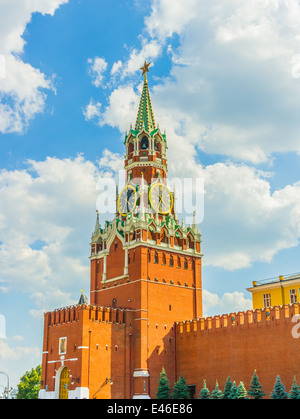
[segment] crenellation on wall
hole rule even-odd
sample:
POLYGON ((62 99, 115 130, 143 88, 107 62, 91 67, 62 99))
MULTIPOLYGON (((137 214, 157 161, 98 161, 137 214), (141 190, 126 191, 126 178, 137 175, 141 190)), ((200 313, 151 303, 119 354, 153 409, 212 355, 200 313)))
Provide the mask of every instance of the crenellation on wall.
POLYGON ((88 305, 75 305, 54 310, 54 311, 45 313, 45 320, 49 327, 53 327, 74 322, 78 322, 80 317, 85 311, 85 315, 88 315, 88 321, 96 321, 106 323, 121 324, 125 324, 125 311, 124 309, 108 307, 103 307, 88 305))
POLYGON ((290 320, 294 316, 300 314, 300 303, 294 303, 281 306, 277 306, 269 308, 252 310, 248 310, 244 312, 240 312, 218 315, 212 317, 210 316, 197 319, 176 322, 176 326, 178 334, 196 332, 211 331, 213 332, 223 328, 228 330, 232 327, 240 328, 243 327, 253 327, 254 325, 262 327, 264 326, 268 326, 272 323, 277 322, 286 322, 288 318, 290 320))

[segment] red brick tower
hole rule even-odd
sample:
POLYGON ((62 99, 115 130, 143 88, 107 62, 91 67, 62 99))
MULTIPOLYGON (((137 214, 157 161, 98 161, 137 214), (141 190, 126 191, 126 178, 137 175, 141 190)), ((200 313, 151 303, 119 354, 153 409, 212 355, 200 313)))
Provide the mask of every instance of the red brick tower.
POLYGON ((167 166, 166 153, 167 146, 166 137, 156 125, 152 108, 147 79, 148 65, 142 68, 145 79, 135 129, 131 128, 125 139, 125 168, 127 175, 127 184, 117 198, 117 211, 115 219, 101 228, 98 215, 96 226, 91 245, 91 293, 90 304, 97 306, 108 306, 124 309, 133 313, 132 336, 134 349, 132 371, 132 397, 154 397, 161 368, 164 366, 172 383, 176 379, 175 354, 175 336, 174 321, 186 319, 202 318, 201 252, 200 248, 201 236, 196 224, 189 227, 179 224, 174 208, 174 193, 169 191, 166 185, 167 166))

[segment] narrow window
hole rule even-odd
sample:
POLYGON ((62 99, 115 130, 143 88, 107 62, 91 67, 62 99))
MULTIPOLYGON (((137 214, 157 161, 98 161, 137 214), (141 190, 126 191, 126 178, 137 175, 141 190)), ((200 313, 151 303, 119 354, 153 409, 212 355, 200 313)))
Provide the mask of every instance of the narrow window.
POLYGON ((264 308, 271 307, 271 295, 269 292, 268 294, 264 294, 263 296, 264 308))
POLYGON ((295 303, 297 302, 297 298, 296 289, 291 289, 290 292, 290 303, 295 303))
POLYGON ((177 266, 180 267, 181 267, 181 260, 179 256, 177 258, 177 266))

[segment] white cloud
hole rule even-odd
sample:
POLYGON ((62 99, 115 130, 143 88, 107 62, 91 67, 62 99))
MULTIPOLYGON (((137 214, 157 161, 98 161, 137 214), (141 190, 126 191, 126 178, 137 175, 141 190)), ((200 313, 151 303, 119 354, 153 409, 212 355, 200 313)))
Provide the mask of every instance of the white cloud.
POLYGON ((180 34, 192 19, 196 17, 198 9, 199 1, 195 0, 176 1, 170 0, 152 0, 152 11, 150 16, 145 19, 145 23, 148 30, 152 37, 156 37, 163 40, 171 36, 175 33, 180 34))
POLYGON ((245 311, 253 308, 251 299, 247 299, 242 292, 235 291, 231 293, 225 293, 220 297, 216 294, 210 292, 206 290, 203 290, 203 308, 204 316, 220 315, 225 313, 229 314, 241 311, 245 311))
POLYGON ((31 295, 33 307, 32 314, 38 314, 49 308, 77 303, 77 293, 73 297, 72 292, 78 290, 78 298, 82 287, 87 287, 89 283, 89 267, 87 250, 95 218, 96 201, 97 197, 96 184, 100 172, 98 168, 90 162, 80 156, 75 159, 60 160, 55 158, 48 158, 44 161, 29 161, 27 170, 19 171, 1 170, 0 175, 0 201, 6 204, 0 208, 0 235, 2 243, 0 247, 0 282, 7 291, 21 290, 31 295))
POLYGON ((87 121, 95 119, 100 119, 101 113, 101 103, 97 103, 92 99, 91 98, 90 102, 83 111, 84 116, 87 121))
POLYGON ((18 361, 27 357, 32 357, 38 359, 39 359, 40 355, 40 352, 39 348, 35 347, 20 347, 22 346, 11 347, 8 342, 1 340, 0 341, 0 361, 18 361))
POLYGON ((122 170, 124 170, 124 155, 114 153, 106 149, 102 152, 102 156, 100 160, 99 161, 99 166, 103 171, 108 172, 106 171, 117 172, 116 173, 122 170))
POLYGON ((5 133, 17 132, 22 133, 27 127, 30 120, 38 113, 43 112, 46 98, 46 91, 53 88, 52 81, 49 79, 37 69, 33 67, 28 63, 24 63, 19 57, 23 50, 25 43, 23 35, 27 25, 30 21, 33 13, 49 14, 53 15, 59 6, 68 2, 68 0, 29 0, 21 2, 17 0, 2 0, 0 6, 0 52, 5 68, 2 65, 0 83, 0 132, 5 133))
POLYGON ((162 44, 157 40, 140 37, 141 41, 141 49, 132 48, 130 51, 129 57, 127 61, 123 63, 120 59, 112 65, 111 75, 115 81, 118 75, 121 81, 127 77, 129 77, 136 73, 143 65, 145 61, 149 62, 150 60, 154 65, 153 61, 161 55, 162 51, 162 44))
POLYGON ((41 72, 12 55, 6 56, 6 77, 0 80, 0 130, 2 133, 17 132, 22 132, 27 126, 30 120, 38 113, 43 111, 45 103, 45 95, 44 90, 53 89, 50 80, 46 80, 45 76, 41 72), (4 99, 9 97, 13 99, 8 102, 4 99))
POLYGON ((108 125, 119 129, 123 133, 129 129, 130 120, 134 124, 136 118, 139 100, 139 96, 135 92, 132 86, 128 85, 129 86, 122 86, 114 90, 109 97, 109 103, 101 113, 102 103, 95 103, 92 99, 83 112, 87 121, 93 119, 101 126, 108 125))
POLYGON ((100 87, 100 86, 104 87, 103 84, 104 77, 103 73, 106 71, 107 67, 107 63, 104 58, 95 57, 94 59, 89 59, 88 62, 89 66, 90 64, 89 73, 93 79, 93 83, 96 87, 100 87))
POLYGON ((268 180, 264 178, 262 173, 246 166, 216 164, 201 170, 205 180, 205 213, 202 229, 204 234, 203 239, 203 249, 205 256, 204 263, 229 270, 233 270, 251 266, 253 262, 259 261, 264 262, 271 262, 275 255, 281 250, 297 246, 300 238, 300 182, 287 186, 272 193, 268 180))

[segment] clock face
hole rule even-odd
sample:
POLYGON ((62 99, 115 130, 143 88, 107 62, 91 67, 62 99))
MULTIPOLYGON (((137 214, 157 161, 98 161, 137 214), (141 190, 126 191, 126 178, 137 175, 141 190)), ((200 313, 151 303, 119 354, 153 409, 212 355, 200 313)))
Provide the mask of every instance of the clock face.
POLYGON ((165 185, 158 183, 153 185, 150 189, 149 194, 149 198, 151 206, 154 211, 159 213, 162 214, 168 214, 172 210, 173 204, 173 199, 172 195, 169 190, 165 185))
POLYGON ((118 209, 121 216, 125 216, 129 213, 131 213, 134 211, 137 201, 137 195, 136 190, 133 186, 129 185, 127 185, 121 192, 118 198, 118 209))

